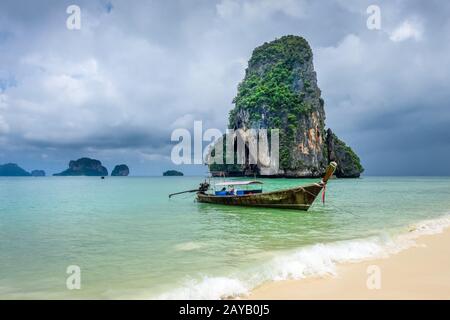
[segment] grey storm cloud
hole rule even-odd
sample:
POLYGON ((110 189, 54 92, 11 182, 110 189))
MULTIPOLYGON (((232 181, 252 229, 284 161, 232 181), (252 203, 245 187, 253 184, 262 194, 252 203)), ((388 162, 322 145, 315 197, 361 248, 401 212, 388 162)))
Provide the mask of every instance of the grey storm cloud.
MULTIPOLYGON (((254 47, 286 34, 302 35, 311 43, 319 83, 326 106, 327 124, 359 153, 368 174, 450 174, 446 161, 450 155, 450 87, 450 4, 440 1, 377 1, 381 11, 381 30, 369 30, 366 26, 368 1, 247 0, 187 1, 43 1, 15 1, 0 2, 0 162, 15 161, 32 169, 39 167, 52 171, 63 169, 68 160, 86 155, 98 157, 108 163, 129 161, 136 174, 159 174, 162 168, 170 167, 170 135, 173 129, 183 127, 191 130, 194 120, 202 120, 205 128, 225 128, 238 83, 242 80, 247 62, 254 47), (66 29, 67 6, 75 3, 81 7, 81 30, 66 29)), ((193 173, 203 172, 205 168, 189 169, 193 173)))

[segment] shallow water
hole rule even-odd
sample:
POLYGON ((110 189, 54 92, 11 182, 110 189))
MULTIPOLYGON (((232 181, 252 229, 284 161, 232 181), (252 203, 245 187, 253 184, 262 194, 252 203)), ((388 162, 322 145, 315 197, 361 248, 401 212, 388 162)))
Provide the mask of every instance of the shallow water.
MULTIPOLYGON (((332 273, 336 262, 361 259, 399 249, 405 244, 397 241, 397 235, 408 232, 414 224, 423 228, 434 229, 447 222, 450 209, 450 177, 365 177, 361 179, 333 180, 328 184, 325 205, 318 199, 308 212, 272 209, 231 207, 196 203, 193 194, 187 194, 168 200, 168 193, 194 188, 202 181, 202 177, 109 177, 104 180, 92 177, 47 177, 43 178, 0 178, 0 298, 217 298, 244 293, 264 281, 289 278, 301 278, 313 274, 332 273), (66 269, 70 264, 81 267, 81 290, 66 289, 66 269)), ((265 179, 265 191, 309 183, 317 180, 265 179)))

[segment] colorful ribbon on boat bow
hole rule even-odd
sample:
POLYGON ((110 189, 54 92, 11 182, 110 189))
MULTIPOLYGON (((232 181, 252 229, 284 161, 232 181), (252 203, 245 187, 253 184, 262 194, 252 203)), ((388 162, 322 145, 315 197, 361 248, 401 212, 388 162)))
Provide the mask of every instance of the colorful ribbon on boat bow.
POLYGON ((325 200, 326 186, 326 182, 323 187, 322 196, 322 200, 323 204, 325 204, 325 200))

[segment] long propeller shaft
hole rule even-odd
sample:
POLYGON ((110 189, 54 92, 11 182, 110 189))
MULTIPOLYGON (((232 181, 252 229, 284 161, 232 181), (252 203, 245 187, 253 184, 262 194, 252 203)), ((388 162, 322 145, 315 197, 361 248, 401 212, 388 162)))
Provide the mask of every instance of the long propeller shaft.
POLYGON ((199 189, 192 189, 194 190, 189 190, 175 193, 169 194, 169 198, 173 197, 172 196, 181 194, 195 192, 199 191, 199 189))

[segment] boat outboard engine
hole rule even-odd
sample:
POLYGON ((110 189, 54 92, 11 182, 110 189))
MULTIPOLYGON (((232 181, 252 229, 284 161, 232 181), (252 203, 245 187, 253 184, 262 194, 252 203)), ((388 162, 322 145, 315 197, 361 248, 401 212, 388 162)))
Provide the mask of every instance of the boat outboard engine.
POLYGON ((198 191, 204 193, 209 189, 210 185, 208 182, 205 181, 201 183, 200 184, 198 191))

